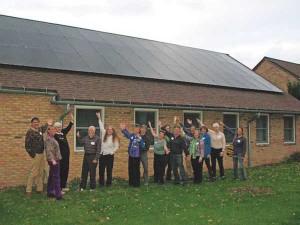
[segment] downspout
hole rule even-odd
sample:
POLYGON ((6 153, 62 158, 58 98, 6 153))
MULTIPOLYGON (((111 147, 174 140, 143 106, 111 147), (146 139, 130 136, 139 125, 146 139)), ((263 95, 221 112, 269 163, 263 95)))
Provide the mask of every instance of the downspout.
POLYGON ((252 122, 260 117, 261 113, 256 113, 248 122, 247 120, 248 133, 247 137, 248 141, 248 168, 251 168, 252 166, 252 153, 251 138, 251 122, 252 122))
POLYGON ((64 111, 60 116, 58 120, 60 123, 63 123, 63 119, 70 113, 70 104, 67 104, 66 107, 65 113, 64 111))

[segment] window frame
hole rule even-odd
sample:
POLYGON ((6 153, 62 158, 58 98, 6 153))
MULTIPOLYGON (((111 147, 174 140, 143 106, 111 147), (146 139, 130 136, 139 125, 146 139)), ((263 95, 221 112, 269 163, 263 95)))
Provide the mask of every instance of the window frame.
MULTIPOLYGON (((270 115, 268 114, 262 114, 259 116, 267 116, 267 138, 268 138, 267 142, 257 142, 257 122, 256 125, 256 140, 255 138, 256 142, 256 145, 266 145, 270 144, 270 115)), ((255 122, 257 121, 256 119, 255 122)))
MULTIPOLYGON (((83 147, 79 149, 77 149, 76 144, 77 134, 76 136, 77 124, 77 109, 93 109, 93 110, 97 109, 101 110, 101 119, 105 127, 105 107, 101 106, 90 106, 78 105, 74 105, 74 152, 84 152, 84 151, 83 147)), ((96 114, 95 117, 96 119, 96 114)), ((97 127, 96 128, 97 130, 97 127)))
MULTIPOLYGON (((237 126, 236 129, 240 126, 239 123, 240 122, 239 113, 237 112, 223 112, 222 117, 224 123, 224 115, 236 115, 236 122, 237 126)), ((227 142, 226 137, 225 136, 226 145, 233 143, 231 142, 233 141, 227 142)), ((227 129, 223 127, 223 134, 225 129, 227 129)), ((226 123, 223 124, 227 125, 226 123)))
MULTIPOLYGON (((182 119, 183 126, 185 123, 184 118, 184 114, 187 113, 191 113, 195 114, 198 113, 200 115, 199 118, 202 122, 203 120, 203 111, 199 111, 189 110, 183 110, 182 119)), ((196 126, 197 128, 197 124, 193 124, 196 126)), ((200 124, 199 127, 200 129, 200 124)))
MULTIPOLYGON (((134 108, 134 124, 136 124, 136 112, 154 112, 155 114, 155 126, 156 128, 154 129, 157 135, 160 133, 158 133, 159 131, 158 127, 159 115, 159 109, 138 108, 134 108)), ((150 145, 151 150, 153 147, 153 145, 150 145)), ((148 124, 144 124, 147 125, 148 127, 148 124)), ((152 126, 153 128, 153 123, 152 126)), ((140 125, 142 125, 141 123, 140 125)))
POLYGON ((284 144, 295 144, 296 142, 296 126, 295 119, 295 115, 284 115, 283 118, 283 139, 284 139, 284 135, 285 131, 284 122, 285 117, 292 117, 293 119, 293 129, 292 127, 293 133, 293 141, 286 141, 284 140, 284 144))

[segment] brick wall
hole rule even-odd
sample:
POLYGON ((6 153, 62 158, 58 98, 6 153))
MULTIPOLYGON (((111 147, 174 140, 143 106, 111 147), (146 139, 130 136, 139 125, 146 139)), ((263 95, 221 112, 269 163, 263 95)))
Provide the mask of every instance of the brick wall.
MULTIPOLYGON (((0 133, 1 145, 0 152, 2 156, 0 160, 0 188, 11 186, 24 185, 31 165, 31 160, 24 148, 24 143, 25 135, 30 126, 30 119, 34 116, 38 116, 43 124, 49 118, 58 119, 61 114, 65 111, 65 106, 61 105, 54 105, 50 103, 51 97, 47 96, 33 95, 9 94, 0 93, 0 133)), ((255 141, 255 122, 252 123, 251 137, 253 156, 252 165, 255 166, 282 161, 284 156, 288 155, 300 148, 299 138, 300 130, 300 118, 296 115, 296 144, 287 145, 283 143, 283 115, 271 115, 270 116, 270 144, 266 145, 257 145, 255 141)), ((116 128, 121 138, 121 147, 115 156, 114 173, 112 175, 127 178, 127 146, 128 142, 121 134, 119 127, 120 122, 124 122, 128 124, 129 130, 133 130, 131 126, 134 122, 134 108, 124 107, 105 107, 105 125, 111 125, 116 128)), ((68 138, 71 150, 70 163, 70 180, 76 177, 80 177, 83 153, 81 152, 74 152, 74 141, 75 133, 73 128, 68 135, 68 138)), ((172 124, 174 115, 183 117, 183 110, 169 110, 163 109, 159 111, 159 119, 166 123, 172 124)), ((223 118, 222 112, 215 112, 207 111, 203 113, 203 122, 209 126, 213 123, 223 118)), ((245 127, 248 120, 254 115, 247 113, 239 113, 240 125, 245 127)), ((150 175, 153 175, 153 151, 149 152, 149 163, 150 175)), ((232 168, 232 158, 225 158, 225 164, 226 168, 232 168)), ((66 116, 65 125, 70 121, 66 116)), ((245 135, 247 135, 247 129, 245 129, 245 135)), ((74 110, 72 105, 72 112, 74 110)))
POLYGON ((257 68, 256 68, 255 72, 270 82, 286 92, 288 91, 287 86, 288 81, 295 82, 293 81, 297 81, 297 79, 289 73, 285 71, 279 67, 272 63, 268 61, 264 60, 262 64, 257 68))

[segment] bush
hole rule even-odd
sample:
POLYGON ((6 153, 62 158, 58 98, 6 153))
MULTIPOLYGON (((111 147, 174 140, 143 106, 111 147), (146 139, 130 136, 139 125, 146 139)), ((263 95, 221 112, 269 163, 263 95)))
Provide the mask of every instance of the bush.
POLYGON ((295 162, 300 162, 300 152, 296 152, 294 153, 289 156, 285 157, 284 162, 288 163, 295 162))

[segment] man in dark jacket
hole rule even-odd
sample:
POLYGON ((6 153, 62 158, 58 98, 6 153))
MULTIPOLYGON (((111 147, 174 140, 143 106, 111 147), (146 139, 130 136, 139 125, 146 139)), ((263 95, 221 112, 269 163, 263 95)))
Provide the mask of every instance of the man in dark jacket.
POLYGON ((178 169, 179 167, 181 178, 183 183, 183 187, 187 185, 187 177, 183 164, 183 158, 182 154, 184 150, 184 152, 187 158, 185 159, 190 160, 190 157, 185 140, 180 134, 181 129, 180 126, 175 126, 174 131, 174 137, 171 137, 170 142, 170 154, 172 167, 174 176, 175 176, 175 184, 179 184, 179 178, 178 169))
POLYGON ((27 133, 26 132, 25 144, 25 148, 27 152, 32 159, 30 172, 28 178, 26 188, 26 193, 29 198, 32 194, 32 186, 34 182, 35 181, 37 188, 37 193, 42 194, 43 192, 43 181, 42 179, 44 168, 45 163, 44 158, 44 143, 43 134, 47 129, 48 125, 52 125, 52 120, 50 119, 49 118, 48 123, 40 127, 40 122, 39 118, 35 117, 34 116, 31 120, 31 126, 27 133))

